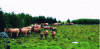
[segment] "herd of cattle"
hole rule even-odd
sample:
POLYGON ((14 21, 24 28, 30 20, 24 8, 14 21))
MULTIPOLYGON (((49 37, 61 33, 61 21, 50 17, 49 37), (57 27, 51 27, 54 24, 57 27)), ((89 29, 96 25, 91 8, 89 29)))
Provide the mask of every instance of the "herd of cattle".
MULTIPOLYGON (((22 35, 26 35, 26 36, 32 33, 32 32, 39 33, 41 32, 41 28, 47 29, 51 29, 53 31, 51 32, 53 39, 55 37, 56 33, 55 31, 57 30, 57 27, 50 27, 48 23, 42 23, 39 25, 38 23, 34 23, 36 24, 30 26, 19 28, 4 28, 4 32, 8 33, 8 36, 11 36, 11 38, 13 33, 17 35, 15 36, 20 36, 21 38, 22 35)), ((40 34, 40 35, 42 39, 44 34, 46 39, 49 33, 48 30, 45 30, 43 35, 43 33, 40 34)), ((61 25, 61 23, 53 23, 52 25, 54 26, 59 25, 61 25)), ((68 25, 73 25, 73 23, 65 23, 68 25)))

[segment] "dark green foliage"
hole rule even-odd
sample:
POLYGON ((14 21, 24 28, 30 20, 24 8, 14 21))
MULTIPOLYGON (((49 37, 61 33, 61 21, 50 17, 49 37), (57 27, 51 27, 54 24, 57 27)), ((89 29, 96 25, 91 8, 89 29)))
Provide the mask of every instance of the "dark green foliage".
POLYGON ((51 24, 55 22, 57 22, 55 17, 54 19, 51 17, 45 18, 45 16, 33 17, 31 15, 22 13, 16 14, 14 12, 10 13, 6 13, 2 12, 1 8, 0 10, 0 32, 5 30, 3 29, 6 28, 19 28, 31 25, 32 24, 37 23, 41 24, 39 23, 47 23, 51 24))
POLYGON ((46 21, 47 19, 47 23, 52 24, 52 23, 56 23, 57 22, 55 17, 54 19, 51 17, 47 17, 46 21))
POLYGON ((70 23, 70 19, 68 19, 67 22, 70 23))
POLYGON ((99 21, 100 19, 76 19, 78 20, 73 20, 72 23, 77 24, 99 24, 99 21))
POLYGON ((39 16, 39 25, 42 21, 42 23, 46 23, 46 18, 43 16, 39 16))
POLYGON ((4 13, 2 11, 0 7, 0 32, 3 32, 4 30, 5 24, 2 18, 3 18, 2 14, 4 13))
POLYGON ((59 23, 61 23, 60 19, 58 22, 59 23))

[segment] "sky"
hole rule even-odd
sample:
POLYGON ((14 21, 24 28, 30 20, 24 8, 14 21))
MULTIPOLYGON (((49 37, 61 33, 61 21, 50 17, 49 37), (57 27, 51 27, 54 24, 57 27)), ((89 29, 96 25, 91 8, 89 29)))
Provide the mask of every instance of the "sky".
POLYGON ((13 12, 17 14, 19 13, 23 13, 22 12, 26 14, 29 14, 34 17, 35 16, 40 16, 38 15, 42 16, 45 16, 46 18, 49 17, 56 18, 58 22, 58 20, 65 21, 67 21, 67 19, 70 19, 71 21, 76 19, 85 18, 96 19, 100 19, 100 0, 3 0, 1 1, 0 2, 0 6, 4 12, 5 12, 9 13, 10 11, 10 13, 13 12))

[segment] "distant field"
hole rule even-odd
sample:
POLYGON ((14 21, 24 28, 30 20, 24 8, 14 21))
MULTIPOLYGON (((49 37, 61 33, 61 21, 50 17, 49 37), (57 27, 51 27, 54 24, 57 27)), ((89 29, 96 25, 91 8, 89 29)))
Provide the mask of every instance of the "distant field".
MULTIPOLYGON (((51 30, 49 30, 49 35, 47 39, 45 39, 45 36, 43 39, 39 39, 40 37, 40 35, 33 32, 30 36, 31 37, 23 37, 16 39, 13 41, 12 42, 12 38, 9 38, 10 42, 9 44, 11 47, 11 49, 99 49, 99 25, 64 25, 62 26, 56 26, 57 28, 57 32, 55 38, 56 39, 52 39, 51 32, 51 30), (71 42, 82 42, 77 44, 71 42), (20 39, 22 42, 22 44, 19 43, 20 39), (26 47, 23 47, 24 44, 26 47), (15 42, 14 43, 14 44, 11 43, 15 42)), ((2 49, 4 49, 4 44, 5 46, 4 42, 1 41, 6 41, 6 38, 2 39, 1 37, 0 39, 0 47, 2 47, 2 49)), ((41 30, 42 32, 40 33, 44 33, 45 29, 42 28, 41 30)))

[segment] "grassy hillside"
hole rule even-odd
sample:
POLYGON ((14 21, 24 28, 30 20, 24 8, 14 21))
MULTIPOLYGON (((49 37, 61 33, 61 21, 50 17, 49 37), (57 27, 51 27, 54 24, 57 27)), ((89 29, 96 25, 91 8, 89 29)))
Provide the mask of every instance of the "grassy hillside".
MULTIPOLYGON (((49 30, 49 35, 47 39, 46 40, 44 36, 43 39, 39 39, 40 37, 40 35, 33 32, 30 36, 31 37, 23 37, 16 39, 13 41, 12 42, 12 38, 9 38, 10 43, 9 44, 11 47, 11 49, 99 49, 99 25, 68 25, 70 26, 65 25, 63 26, 57 26, 57 32, 55 38, 56 39, 52 39, 51 32, 51 30, 49 30), (82 42, 77 44, 71 42, 82 42), (20 40, 22 43, 21 45, 19 42, 20 40), (25 45, 25 47, 22 46, 25 45)), ((5 46, 4 42, 1 41, 6 41, 6 38, 0 38, 1 43, 0 44, 1 47, 4 48, 4 44, 5 46)), ((45 29, 42 28, 41 30, 43 31, 40 33, 44 33, 45 29)))

